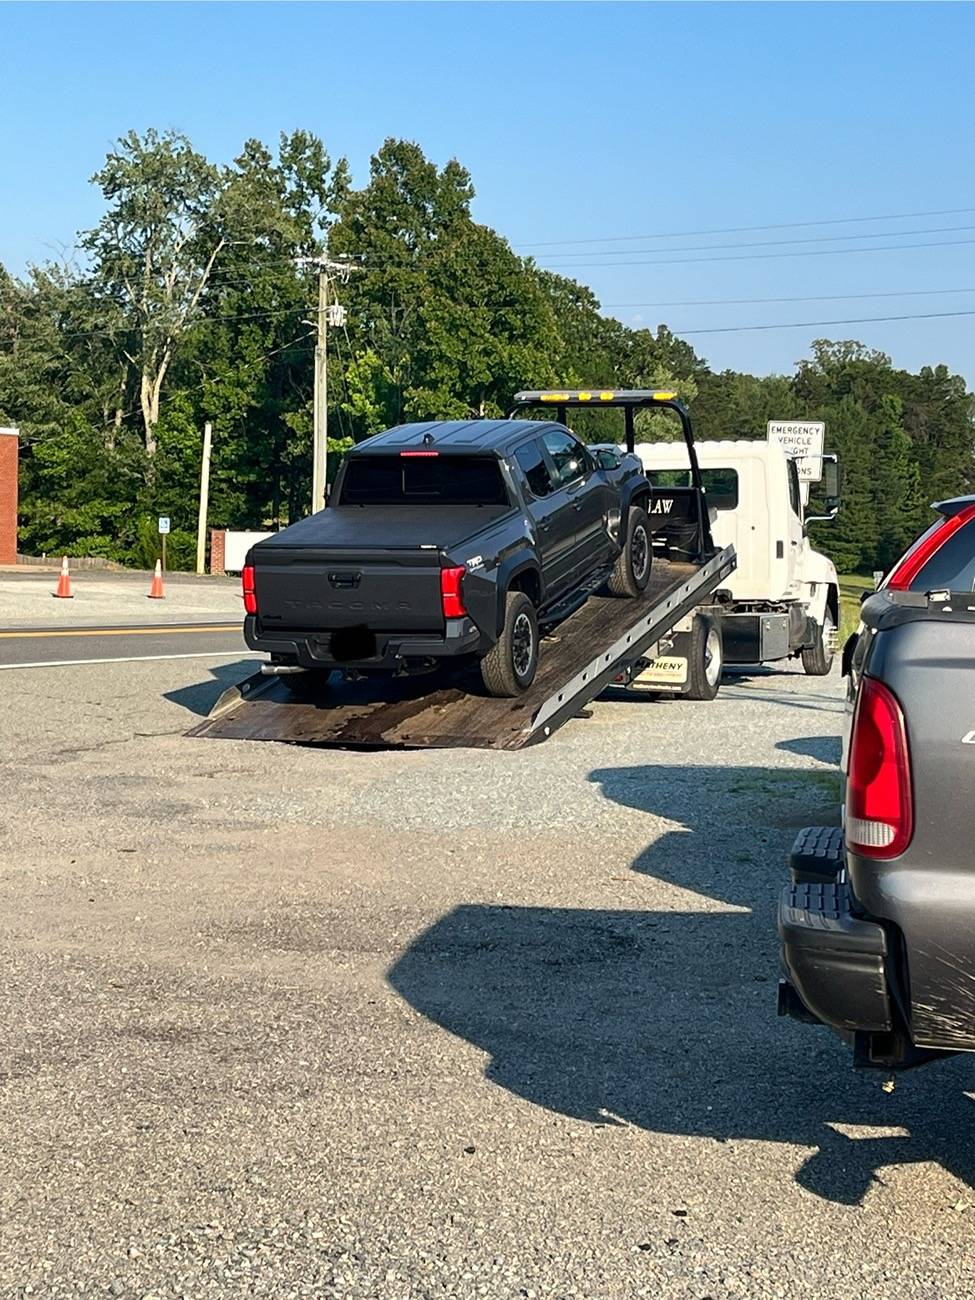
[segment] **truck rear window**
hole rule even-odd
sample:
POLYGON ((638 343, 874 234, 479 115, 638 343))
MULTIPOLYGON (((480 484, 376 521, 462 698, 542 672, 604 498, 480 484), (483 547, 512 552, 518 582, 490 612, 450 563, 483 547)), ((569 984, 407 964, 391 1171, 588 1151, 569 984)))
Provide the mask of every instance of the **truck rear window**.
MULTIPOLYGON (((961 527, 940 546, 920 569, 910 584, 910 590, 923 593, 939 590, 970 592, 975 588, 975 518, 961 527)), ((940 520, 906 552, 905 559, 933 532, 944 526, 944 521, 940 520)))
POLYGON ((510 504, 498 460, 492 457, 449 455, 438 454, 429 456, 371 455, 351 458, 347 463, 340 504, 400 505, 447 504, 477 506, 501 506, 510 504))

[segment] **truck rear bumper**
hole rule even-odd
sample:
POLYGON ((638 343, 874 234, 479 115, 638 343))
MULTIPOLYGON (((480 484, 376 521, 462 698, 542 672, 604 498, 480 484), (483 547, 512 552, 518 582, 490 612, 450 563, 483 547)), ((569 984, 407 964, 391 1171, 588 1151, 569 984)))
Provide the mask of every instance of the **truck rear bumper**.
POLYGON ((802 881, 787 885, 780 896, 778 919, 785 987, 780 990, 779 1011, 803 1019, 814 1019, 839 1031, 887 1031, 892 1026, 890 998, 886 975, 887 937, 882 924, 853 915, 848 884, 842 880, 831 882, 802 881))
POLYGON ((279 633, 259 626, 259 617, 249 616, 244 621, 243 636, 249 648, 278 656, 306 668, 353 668, 363 670, 395 671, 405 666, 407 660, 449 659, 485 650, 489 647, 482 644, 482 634, 470 618, 446 619, 443 634, 387 631, 372 632, 366 629, 344 629, 333 632, 283 630, 279 633))

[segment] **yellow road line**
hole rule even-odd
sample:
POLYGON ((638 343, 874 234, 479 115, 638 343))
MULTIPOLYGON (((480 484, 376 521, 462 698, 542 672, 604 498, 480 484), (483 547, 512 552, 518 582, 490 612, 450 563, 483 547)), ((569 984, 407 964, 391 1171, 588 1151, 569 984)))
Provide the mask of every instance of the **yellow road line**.
POLYGON ((171 625, 160 625, 156 627, 141 627, 131 628, 119 627, 96 629, 16 630, 0 631, 0 639, 67 638, 117 636, 135 636, 154 635, 219 633, 233 631, 242 632, 242 624, 238 622, 230 624, 192 625, 181 626, 171 625))

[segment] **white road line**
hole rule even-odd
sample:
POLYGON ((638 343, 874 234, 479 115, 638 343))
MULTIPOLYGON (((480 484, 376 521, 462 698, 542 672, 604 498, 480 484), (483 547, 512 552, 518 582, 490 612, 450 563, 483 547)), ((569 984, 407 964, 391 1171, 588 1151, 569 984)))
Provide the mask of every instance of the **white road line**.
POLYGON ((219 652, 215 651, 152 655, 73 660, 38 661, 8 664, 0 664, 0 671, 5 670, 70 666, 83 666, 93 664, 123 663, 198 658, 214 658, 225 657, 241 659, 259 659, 260 655, 245 651, 229 651, 219 652))

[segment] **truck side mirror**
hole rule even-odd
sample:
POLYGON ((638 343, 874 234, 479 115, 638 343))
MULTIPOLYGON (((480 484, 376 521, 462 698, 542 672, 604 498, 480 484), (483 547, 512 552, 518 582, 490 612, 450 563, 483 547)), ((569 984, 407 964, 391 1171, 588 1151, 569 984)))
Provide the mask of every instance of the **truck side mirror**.
POLYGON ((823 492, 823 506, 825 513, 807 515, 804 520, 804 528, 807 532, 810 524, 830 522, 834 519, 839 510, 841 481, 839 465, 835 457, 823 458, 822 488, 823 492))
POLYGON ((832 511, 838 508, 840 500, 841 477, 839 463, 835 460, 825 460, 823 466, 823 485, 827 511, 832 511))
POLYGON ((620 468, 622 460, 618 452, 608 448, 601 448, 596 453, 597 464, 600 469, 612 471, 620 468))

